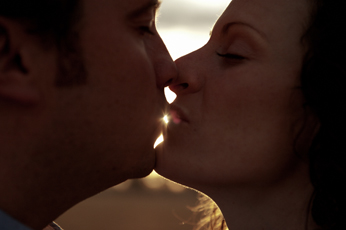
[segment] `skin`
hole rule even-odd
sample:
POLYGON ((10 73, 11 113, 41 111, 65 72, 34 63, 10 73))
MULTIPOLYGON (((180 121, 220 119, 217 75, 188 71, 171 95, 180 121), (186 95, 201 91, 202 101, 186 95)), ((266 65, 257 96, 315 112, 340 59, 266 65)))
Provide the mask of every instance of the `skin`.
MULTIPOLYGON (((308 203, 313 191, 309 178, 306 154, 312 139, 318 128, 318 122, 308 109, 303 109, 304 98, 300 89, 300 73, 306 49, 301 39, 308 25, 311 8, 307 1, 292 0, 233 0, 215 25, 210 40, 204 47, 176 61, 179 74, 177 80, 169 87, 178 95, 171 107, 172 120, 167 127, 164 144, 157 148, 157 165, 155 170, 163 176, 203 192, 216 201, 224 215, 230 229, 304 229, 308 210, 308 203)), ((308 225, 314 226, 313 221, 309 220, 308 225)))
POLYGON ((36 36, 27 34, 21 25, 7 18, 0 18, 0 26, 6 29, 8 36, 1 36, 1 49, 4 50, 4 44, 10 44, 9 52, 1 52, 0 99, 0 135, 1 155, 0 180, 2 185, 0 191, 0 208, 23 223, 35 229, 41 229, 75 204, 107 188, 129 179, 146 176, 152 171, 155 161, 153 145, 161 130, 162 117, 166 104, 163 92, 164 85, 176 78, 175 66, 155 28, 155 14, 158 1, 144 0, 84 0, 82 6, 83 17, 77 27, 81 52, 80 59, 83 63, 86 71, 86 83, 77 86, 57 87, 55 81, 59 72, 59 52, 54 46, 47 50, 36 36), (16 54, 20 59, 15 59, 16 54))

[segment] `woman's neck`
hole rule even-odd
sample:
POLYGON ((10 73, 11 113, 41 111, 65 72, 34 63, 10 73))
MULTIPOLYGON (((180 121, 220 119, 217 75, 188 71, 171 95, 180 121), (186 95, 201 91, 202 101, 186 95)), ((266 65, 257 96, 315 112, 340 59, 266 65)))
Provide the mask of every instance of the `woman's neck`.
POLYGON ((257 229, 266 230, 305 230, 318 229, 311 216, 310 209, 310 202, 312 198, 313 188, 308 176, 306 178, 300 175, 300 178, 288 178, 270 186, 266 185, 240 188, 230 188, 218 189, 209 193, 210 197, 217 203, 223 214, 227 224, 230 230, 253 230, 257 229))

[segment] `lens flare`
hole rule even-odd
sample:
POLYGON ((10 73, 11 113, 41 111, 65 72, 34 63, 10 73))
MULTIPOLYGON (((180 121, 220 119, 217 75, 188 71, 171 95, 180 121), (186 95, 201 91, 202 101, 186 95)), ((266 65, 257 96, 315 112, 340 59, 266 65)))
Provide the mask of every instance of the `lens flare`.
POLYGON ((167 125, 169 122, 169 120, 168 115, 165 115, 163 118, 164 121, 167 125))

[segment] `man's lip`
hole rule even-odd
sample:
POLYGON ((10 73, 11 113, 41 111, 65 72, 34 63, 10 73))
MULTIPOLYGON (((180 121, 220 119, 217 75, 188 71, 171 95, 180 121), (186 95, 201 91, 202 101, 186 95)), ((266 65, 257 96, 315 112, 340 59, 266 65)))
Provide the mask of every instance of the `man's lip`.
POLYGON ((187 117, 183 111, 182 109, 177 106, 173 104, 171 104, 169 108, 170 114, 170 120, 174 121, 173 122, 173 123, 178 124, 182 122, 190 123, 187 117))

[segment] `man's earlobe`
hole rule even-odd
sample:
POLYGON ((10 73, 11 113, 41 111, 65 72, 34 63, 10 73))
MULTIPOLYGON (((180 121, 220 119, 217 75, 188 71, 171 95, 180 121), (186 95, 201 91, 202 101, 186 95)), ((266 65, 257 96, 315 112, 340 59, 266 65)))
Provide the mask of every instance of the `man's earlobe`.
POLYGON ((23 47, 26 43, 23 34, 25 33, 24 29, 21 25, 6 18, 0 17, 0 100, 7 100, 13 103, 28 105, 32 105, 37 103, 39 99, 39 95, 38 91, 33 84, 33 80, 29 69, 23 61, 23 47))

